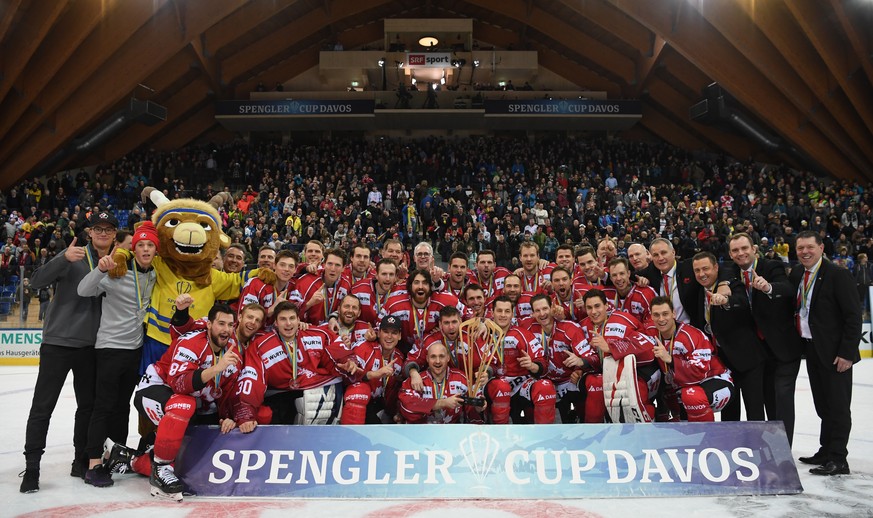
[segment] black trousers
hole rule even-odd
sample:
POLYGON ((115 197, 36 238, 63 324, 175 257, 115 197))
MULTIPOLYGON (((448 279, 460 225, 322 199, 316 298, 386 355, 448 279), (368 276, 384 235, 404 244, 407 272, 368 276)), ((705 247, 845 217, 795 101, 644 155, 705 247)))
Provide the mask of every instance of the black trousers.
POLYGON ((96 362, 96 396, 88 430, 86 453, 90 459, 98 459, 103 453, 103 445, 107 437, 120 444, 127 444, 131 397, 139 378, 138 372, 141 353, 141 348, 135 350, 115 349, 99 349, 95 350, 96 362))
POLYGON ((73 348, 43 343, 40 348, 40 364, 30 412, 27 423, 24 451, 27 469, 38 469, 41 458, 45 450, 47 434, 51 417, 57 403, 68 373, 73 371, 73 384, 77 405, 75 416, 73 440, 76 459, 84 459, 89 424, 95 397, 95 347, 73 348))
POLYGON ((847 445, 852 426, 850 404, 851 406, 853 372, 852 368, 842 373, 838 373, 834 364, 825 364, 821 361, 812 341, 805 341, 806 363, 815 410, 821 420, 820 437, 820 452, 826 455, 828 459, 840 462, 846 460, 848 454, 847 445))
POLYGON ((780 360, 768 350, 768 356, 765 361, 764 382, 764 402, 768 420, 775 421, 783 421, 789 443, 789 445, 793 444, 793 436, 795 424, 795 397, 796 381, 800 367, 800 358, 788 362, 780 360))
POLYGON ((739 421, 741 416, 740 402, 741 398, 746 411, 747 421, 765 421, 764 402, 764 379, 765 363, 762 361, 750 370, 744 371, 731 370, 735 388, 735 393, 728 404, 721 412, 721 421, 739 421))

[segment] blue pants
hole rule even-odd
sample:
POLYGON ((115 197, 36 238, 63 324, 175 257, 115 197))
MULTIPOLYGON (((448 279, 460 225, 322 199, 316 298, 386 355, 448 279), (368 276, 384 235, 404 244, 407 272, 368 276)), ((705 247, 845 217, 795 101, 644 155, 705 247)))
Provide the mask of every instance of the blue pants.
POLYGON ((158 361, 167 350, 168 346, 148 336, 144 336, 143 343, 141 361, 140 359, 139 375, 144 374, 148 366, 158 361))

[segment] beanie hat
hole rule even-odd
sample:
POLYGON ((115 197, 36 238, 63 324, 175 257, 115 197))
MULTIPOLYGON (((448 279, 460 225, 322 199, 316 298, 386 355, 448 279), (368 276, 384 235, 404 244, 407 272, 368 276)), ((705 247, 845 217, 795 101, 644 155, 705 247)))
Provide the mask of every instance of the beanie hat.
POLYGON ((132 242, 132 247, 135 247, 140 240, 149 240, 157 246, 159 242, 158 234, 156 229, 151 221, 144 221, 134 232, 132 242))

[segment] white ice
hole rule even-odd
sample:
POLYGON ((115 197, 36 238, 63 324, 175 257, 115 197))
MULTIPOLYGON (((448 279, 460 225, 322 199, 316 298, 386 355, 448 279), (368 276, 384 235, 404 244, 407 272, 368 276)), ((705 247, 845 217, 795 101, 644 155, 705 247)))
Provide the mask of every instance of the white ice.
MULTIPOLYGON (((94 488, 68 475, 73 454, 71 441, 75 403, 71 376, 67 381, 53 417, 41 466, 40 491, 34 494, 19 494, 19 473, 24 467, 23 449, 25 429, 37 367, 0 367, 0 403, 5 423, 0 429, 0 516, 66 517, 93 516, 139 518, 188 516, 207 517, 277 517, 300 512, 308 518, 324 516, 396 518, 401 517, 514 517, 582 518, 598 516, 627 518, 667 516, 672 518, 736 516, 746 518, 784 517, 873 516, 873 360, 867 359, 854 367, 853 430, 849 445, 849 463, 853 474, 839 477, 818 477, 808 473, 808 466, 797 463, 804 493, 790 496, 643 498, 532 501, 423 501, 260 499, 214 499, 187 497, 181 504, 150 498, 147 478, 136 475, 115 476, 115 486, 104 489, 94 488)), ((813 454, 818 448, 819 421, 814 412, 804 364, 797 385, 797 421, 794 445, 794 457, 813 454)), ((136 445, 136 432, 132 428, 129 444, 136 445)))

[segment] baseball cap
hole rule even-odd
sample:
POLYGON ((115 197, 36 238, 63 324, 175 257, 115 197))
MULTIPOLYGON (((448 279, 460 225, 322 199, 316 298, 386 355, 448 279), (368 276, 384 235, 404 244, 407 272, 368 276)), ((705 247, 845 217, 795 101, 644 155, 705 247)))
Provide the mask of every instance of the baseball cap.
POLYGON ((402 329, 402 325, 400 319, 393 315, 386 315, 381 321, 380 326, 380 330, 394 330, 399 331, 402 329))
POLYGON ((89 219, 88 224, 89 227, 93 227, 99 224, 105 224, 113 227, 114 228, 118 228, 118 222, 115 216, 110 212, 106 211, 102 211, 93 214, 89 219))

